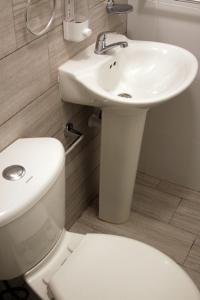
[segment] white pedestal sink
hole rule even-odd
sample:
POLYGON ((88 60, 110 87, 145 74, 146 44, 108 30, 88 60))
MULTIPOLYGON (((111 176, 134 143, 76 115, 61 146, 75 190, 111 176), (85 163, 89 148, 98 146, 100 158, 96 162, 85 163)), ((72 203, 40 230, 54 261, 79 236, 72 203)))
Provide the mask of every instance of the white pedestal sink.
MULTIPOLYGON (((94 54, 94 44, 80 53, 64 64, 59 69, 59 78, 61 98, 65 101, 80 104, 96 106, 102 108, 101 153, 100 180, 99 211, 99 217, 107 222, 120 223, 125 222, 129 216, 140 150, 147 111, 153 106, 168 100, 185 90, 193 81, 197 73, 198 65, 196 58, 189 52, 181 48, 172 45, 160 43, 139 41, 132 41, 123 36, 120 40, 126 40, 130 44, 126 49, 116 48, 103 55, 94 54)), ((113 42, 117 37, 113 34, 113 42)))

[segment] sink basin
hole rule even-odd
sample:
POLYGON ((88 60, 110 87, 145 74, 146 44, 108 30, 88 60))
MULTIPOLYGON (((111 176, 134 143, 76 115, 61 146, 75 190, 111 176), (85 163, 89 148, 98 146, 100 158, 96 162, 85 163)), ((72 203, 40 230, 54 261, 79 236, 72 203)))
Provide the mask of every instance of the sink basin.
MULTIPOLYGON (((94 44, 68 61, 59 68, 59 80, 61 97, 65 101, 78 104, 96 106, 102 108, 101 149, 100 174, 99 209, 99 217, 106 221, 114 223, 123 223, 128 219, 131 207, 136 174, 143 134, 147 111, 152 107, 170 99, 179 94, 191 84, 197 74, 198 66, 198 62, 194 55, 182 48, 167 44, 152 42, 130 40, 125 37, 120 36, 120 41, 125 40, 130 45, 126 48, 116 48, 103 55, 98 55, 94 53, 94 44)), ((111 42, 116 42, 119 37, 113 34, 111 42)))
POLYGON ((143 108, 144 107, 149 108, 153 106, 169 99, 180 93, 188 87, 194 79, 196 75, 198 67, 197 61, 194 55, 182 48, 167 44, 153 42, 139 41, 132 41, 123 36, 123 40, 128 40, 129 45, 126 49, 116 48, 104 55, 98 55, 94 54, 94 44, 80 53, 59 68, 59 72, 61 96, 64 100, 76 103, 101 107, 108 106, 127 106, 143 108))

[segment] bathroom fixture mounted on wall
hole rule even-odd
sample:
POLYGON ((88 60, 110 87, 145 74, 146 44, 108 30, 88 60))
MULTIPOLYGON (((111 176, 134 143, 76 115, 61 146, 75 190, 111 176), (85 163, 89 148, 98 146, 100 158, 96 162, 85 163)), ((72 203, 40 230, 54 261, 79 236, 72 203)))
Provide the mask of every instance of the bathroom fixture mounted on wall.
POLYGON ((73 123, 69 122, 67 122, 64 129, 64 133, 65 137, 70 137, 68 136, 75 138, 76 140, 80 138, 83 134, 74 128, 74 127, 73 123))
POLYGON ((67 138, 71 137, 73 140, 69 145, 67 151, 66 150, 65 155, 67 155, 82 141, 84 137, 83 133, 82 133, 75 129, 73 123, 69 122, 68 121, 65 125, 64 130, 64 136, 67 138))
POLYGON ((128 13, 133 11, 133 6, 128 4, 115 4, 113 0, 108 0, 106 8, 107 12, 109 15, 116 14, 123 14, 128 13))
MULTIPOLYGON (((89 27, 89 20, 88 22, 89 14, 89 9, 88 0, 64 0, 65 6, 65 16, 63 22, 64 39, 70 41, 76 42, 80 42, 87 38, 92 34, 92 30, 89 27)), ((27 30, 36 36, 40 36, 46 33, 50 28, 55 17, 56 11, 56 0, 52 0, 53 2, 53 6, 52 13, 47 25, 41 31, 37 31, 33 30, 30 24, 31 14, 31 10, 32 0, 27 0, 26 11, 25 18, 26 16, 26 24, 27 30)))
POLYGON ((89 37, 92 33, 92 31, 89 27, 89 9, 88 0, 65 0, 65 17, 63 21, 63 25, 64 37, 65 40, 76 42, 80 42, 84 40, 89 37))
POLYGON ((98 34, 97 38, 94 53, 95 51, 95 54, 101 55, 114 48, 120 46, 121 48, 125 48, 128 47, 128 42, 126 41, 121 41, 109 44, 107 44, 107 35, 110 33, 114 33, 111 31, 106 31, 104 32, 100 32, 102 33, 98 34))
MULTIPOLYGON (((180 93, 190 85, 196 76, 198 68, 198 63, 196 58, 189 52, 184 49, 171 45, 147 41, 133 41, 124 36, 121 38, 130 45, 126 48, 115 48, 110 51, 108 55, 94 55, 94 44, 90 46, 68 61, 59 68, 59 76, 60 94, 63 101, 79 104, 93 106, 102 109, 101 140, 100 181, 99 206, 99 218, 114 223, 123 223, 128 219, 132 202, 132 198, 143 133, 147 111, 152 107, 167 101, 180 93)), ((113 34, 110 38, 111 43, 119 40, 118 35, 113 34)))
POLYGON ((88 127, 91 128, 101 128, 102 110, 101 112, 101 110, 97 108, 97 109, 93 111, 95 112, 91 114, 88 120, 88 127))
POLYGON ((30 16, 32 0, 27 0, 26 11, 25 18, 26 16, 26 26, 28 31, 32 33, 32 34, 36 36, 40 36, 46 33, 49 29, 50 28, 55 17, 56 9, 56 0, 53 0, 53 5, 52 14, 49 20, 47 25, 42 30, 37 32, 38 31, 33 30, 30 25, 30 16))

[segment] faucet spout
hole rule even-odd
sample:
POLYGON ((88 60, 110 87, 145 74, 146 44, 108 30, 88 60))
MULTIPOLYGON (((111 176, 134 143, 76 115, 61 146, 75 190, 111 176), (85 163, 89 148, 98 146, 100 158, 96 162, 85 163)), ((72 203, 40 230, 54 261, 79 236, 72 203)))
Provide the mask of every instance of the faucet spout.
POLYGON ((110 50, 118 46, 122 47, 120 48, 124 48, 128 47, 128 42, 126 41, 122 41, 114 43, 107 45, 106 40, 107 34, 113 32, 103 32, 98 35, 95 47, 95 51, 94 52, 99 55, 101 55, 109 50, 110 50))
POLYGON ((128 46, 128 42, 124 41, 125 42, 120 42, 120 47, 123 48, 127 48, 128 46))

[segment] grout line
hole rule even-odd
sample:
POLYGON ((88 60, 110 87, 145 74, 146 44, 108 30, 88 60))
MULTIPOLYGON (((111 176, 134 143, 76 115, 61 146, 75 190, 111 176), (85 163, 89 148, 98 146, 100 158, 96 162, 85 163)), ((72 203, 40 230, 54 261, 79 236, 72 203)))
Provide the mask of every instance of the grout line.
MULTIPOLYGON (((24 48, 32 43, 36 42, 34 41, 38 41, 38 40, 48 36, 48 32, 49 33, 53 31, 60 26, 62 26, 62 22, 61 24, 56 25, 46 33, 41 36, 33 38, 32 40, 27 42, 21 46, 19 47, 17 47, 17 40, 16 43, 16 49, 10 52, 4 56, 0 58, 0 62, 4 59, 18 51, 22 49, 23 48, 24 48)), ((15 39, 16 41, 16 36, 15 39)), ((15 25, 14 26, 15 28, 15 25)))
MULTIPOLYGON (((11 2, 12 10, 12 20, 13 28, 15 39, 15 48, 14 50, 7 54, 9 55, 15 51, 16 51, 17 47, 17 43, 16 32, 15 20, 14 9, 13 1, 11 2)), ((2 59, 1 57, 0 61, 2 59)), ((3 57, 4 59, 4 56, 3 57)))
POLYGON ((18 114, 20 113, 35 101, 41 97, 51 89, 54 87, 56 87, 57 83, 53 83, 53 84, 49 86, 49 88, 40 94, 35 98, 33 99, 18 111, 16 112, 6 120, 2 123, 0 124, 0 128, 1 127, 11 120, 14 117, 18 114))
POLYGON ((4 59, 18 51, 22 49, 23 48, 24 48, 32 43, 37 40, 44 38, 46 35, 46 34, 43 35, 30 41, 23 45, 19 47, 15 47, 17 48, 13 51, 9 53, 1 58, 0 57, 0 62, 4 59))
POLYGON ((151 215, 147 214, 144 212, 139 211, 134 209, 135 210, 131 209, 132 214, 133 213, 136 213, 146 218, 148 218, 158 222, 162 223, 166 225, 166 224, 170 225, 172 225, 167 222, 169 221, 165 221, 157 218, 151 215))
MULTIPOLYGON (((48 66, 50 78, 51 82, 54 82, 55 81, 53 77, 53 73, 52 70, 53 66, 52 65, 52 61, 50 53, 50 40, 48 32, 46 34, 47 38, 47 42, 48 58, 48 66)), ((57 76, 57 82, 58 80, 58 74, 57 76)))
POLYGON ((185 229, 185 228, 180 227, 175 224, 169 223, 169 225, 173 226, 173 227, 182 231, 186 233, 190 234, 194 236, 196 236, 196 233, 193 232, 185 229))
POLYGON ((176 208, 175 209, 171 217, 172 218, 170 218, 168 223, 172 225, 171 223, 174 217, 177 212, 179 207, 180 207, 181 204, 183 199, 181 197, 179 198, 178 196, 179 200, 179 201, 176 208))
POLYGON ((191 243, 190 249, 189 249, 187 254, 182 264, 183 264, 184 267, 185 265, 185 263, 190 254, 193 247, 198 237, 197 234, 194 239, 192 245, 191 243))
MULTIPOLYGON (((166 188, 163 192, 163 190, 159 188, 159 184, 158 183, 157 190, 164 193, 165 193, 169 195, 171 195, 178 198, 183 198, 179 196, 176 196, 178 195, 174 193, 166 190, 166 188)), ((168 183, 168 181, 162 180, 161 181, 161 182, 165 182, 168 183)), ((172 184, 175 185, 177 184, 172 184)), ((185 188, 187 189, 186 186, 185 188)))
POLYGON ((162 182, 170 184, 176 187, 179 187, 189 191, 199 193, 199 191, 188 187, 180 184, 177 184, 171 181, 162 179, 159 179, 161 184, 162 182))
MULTIPOLYGON (((161 179, 159 179, 159 178, 148 174, 139 170, 137 170, 137 175, 141 175, 140 174, 145 176, 148 177, 152 178, 158 181, 158 182, 153 185, 148 185, 147 183, 147 186, 144 182, 143 186, 144 185, 148 187, 151 187, 157 189, 157 186, 161 183, 161 179)), ((137 179, 137 176, 136 177, 137 179)))
POLYGON ((164 192, 157 190, 156 185, 152 185, 144 182, 140 182, 137 180, 137 176, 136 179, 135 184, 144 186, 144 187, 156 190, 162 193, 164 193, 164 192))

